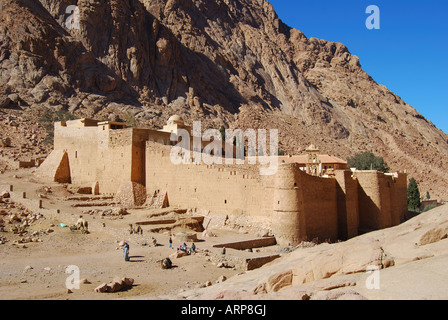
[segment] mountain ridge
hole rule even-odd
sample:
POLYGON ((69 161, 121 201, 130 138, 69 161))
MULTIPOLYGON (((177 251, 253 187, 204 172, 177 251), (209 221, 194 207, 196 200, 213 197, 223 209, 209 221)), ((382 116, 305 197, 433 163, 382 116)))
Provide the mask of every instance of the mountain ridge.
POLYGON ((421 114, 384 86, 377 83, 362 68, 358 57, 351 54, 346 45, 305 36, 302 32, 283 23, 269 2, 262 0, 78 0, 41 0, 37 2, 26 0, 1 0, 0 27, 0 61, 1 97, 17 93, 23 112, 41 112, 46 109, 62 109, 81 117, 92 117, 122 120, 131 114, 141 126, 161 127, 172 114, 180 114, 187 121, 200 120, 208 127, 279 129, 280 149, 287 153, 301 153, 311 142, 319 146, 323 152, 346 158, 361 151, 372 151, 384 157, 393 170, 405 170, 418 181, 422 192, 428 191, 437 198, 448 198, 448 180, 443 169, 448 167, 448 135, 437 128, 421 114), (67 6, 77 4, 80 14, 80 30, 66 28, 67 6))

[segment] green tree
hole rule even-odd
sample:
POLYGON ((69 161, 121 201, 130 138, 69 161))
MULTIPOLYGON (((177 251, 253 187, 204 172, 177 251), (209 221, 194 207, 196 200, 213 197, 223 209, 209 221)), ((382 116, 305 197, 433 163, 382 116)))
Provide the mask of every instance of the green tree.
POLYGON ((363 152, 365 153, 358 154, 351 158, 348 158, 348 164, 350 168, 355 168, 359 170, 375 170, 386 173, 391 169, 389 167, 382 157, 377 157, 371 152, 363 152))
POLYGON ((413 178, 411 178, 408 187, 407 192, 408 206, 409 210, 413 211, 418 212, 421 204, 420 197, 420 193, 416 180, 413 178))

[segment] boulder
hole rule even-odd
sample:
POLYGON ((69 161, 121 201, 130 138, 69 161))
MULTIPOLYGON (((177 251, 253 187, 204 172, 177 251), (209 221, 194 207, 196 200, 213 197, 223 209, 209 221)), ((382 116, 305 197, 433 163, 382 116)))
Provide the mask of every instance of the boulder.
POLYGON ((94 291, 99 293, 103 293, 107 291, 107 285, 106 283, 102 283, 102 284, 95 288, 94 291))
POLYGON ((169 258, 174 259, 180 258, 188 255, 187 254, 187 253, 183 251, 179 250, 175 251, 177 252, 172 253, 169 257, 169 258))
POLYGON ((118 81, 117 79, 111 76, 103 74, 97 74, 96 79, 96 83, 99 89, 104 92, 108 92, 112 91, 117 87, 118 81))
POLYGON ((0 194, 0 198, 9 198, 10 196, 9 192, 5 191, 1 191, 0 194))
POLYGON ((79 279, 78 284, 91 284, 91 283, 88 279, 84 278, 80 280, 79 279))
POLYGON ((208 230, 204 230, 202 233, 202 237, 204 238, 209 237, 216 237, 216 236, 212 231, 208 230))
POLYGON ((292 284, 293 275, 292 270, 286 270, 286 271, 275 274, 269 277, 267 282, 266 285, 266 291, 269 292, 276 292, 285 287, 291 286, 292 284))
POLYGON ((134 279, 125 277, 124 278, 118 279, 117 278, 108 283, 104 283, 93 290, 96 292, 101 293, 105 293, 105 292, 109 293, 113 293, 126 289, 130 287, 134 284, 134 279))
POLYGON ((40 83, 30 91, 31 94, 34 98, 34 102, 36 103, 40 103, 44 101, 48 98, 49 94, 49 90, 46 86, 41 83, 40 83))
POLYGON ((134 284, 134 280, 133 278, 129 278, 125 277, 121 279, 121 283, 124 288, 130 287, 134 284))
POLYGON ((117 207, 112 209, 112 215, 125 215, 129 214, 129 213, 126 208, 121 207, 117 207))
POLYGON ((11 139, 7 137, 8 138, 0 139, 0 147, 10 147, 11 145, 11 139))
POLYGON ((0 100, 0 108, 4 108, 8 107, 9 103, 10 105, 11 99, 9 97, 5 97, 1 99, 0 100))
POLYGON ((18 94, 12 94, 8 95, 8 97, 12 103, 17 104, 19 102, 20 98, 18 94))
POLYGON ((434 243, 446 238, 448 233, 448 226, 445 226, 441 227, 433 228, 428 231, 421 237, 419 242, 419 246, 424 246, 429 244, 434 243))
POLYGON ((172 261, 168 258, 166 258, 161 261, 161 265, 162 269, 170 269, 172 266, 172 261))

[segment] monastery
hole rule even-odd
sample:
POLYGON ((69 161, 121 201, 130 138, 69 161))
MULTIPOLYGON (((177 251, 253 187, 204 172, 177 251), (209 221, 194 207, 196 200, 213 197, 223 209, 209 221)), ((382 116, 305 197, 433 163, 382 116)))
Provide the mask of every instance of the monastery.
POLYGON ((319 149, 311 144, 305 156, 280 156, 277 174, 269 176, 259 175, 258 165, 210 165, 193 163, 176 165, 170 161, 170 151, 174 144, 170 139, 171 133, 175 133, 180 129, 191 130, 179 116, 172 116, 161 130, 130 128, 123 123, 85 119, 55 123, 54 134, 54 150, 35 172, 38 177, 61 183, 67 183, 81 187, 91 187, 93 194, 109 194, 118 197, 124 192, 132 198, 134 207, 149 207, 157 203, 167 206, 196 209, 225 216, 241 226, 248 225, 271 231, 280 245, 296 245, 302 241, 317 239, 334 241, 350 239, 364 232, 391 227, 403 223, 407 208, 407 178, 405 173, 386 174, 376 171, 358 171, 348 169, 345 161, 331 156, 319 154, 319 149))

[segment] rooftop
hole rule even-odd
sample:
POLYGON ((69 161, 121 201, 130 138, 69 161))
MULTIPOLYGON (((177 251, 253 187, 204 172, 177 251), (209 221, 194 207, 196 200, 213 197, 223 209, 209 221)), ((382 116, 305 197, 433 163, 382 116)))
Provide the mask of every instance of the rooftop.
MULTIPOLYGON (((295 163, 304 164, 304 166, 307 162, 307 155, 291 155, 287 156, 279 156, 279 162, 283 161, 287 163, 295 163)), ((334 156, 326 155, 327 154, 323 155, 318 155, 318 160, 322 162, 322 164, 343 164, 347 165, 347 161, 344 160, 334 156)))

